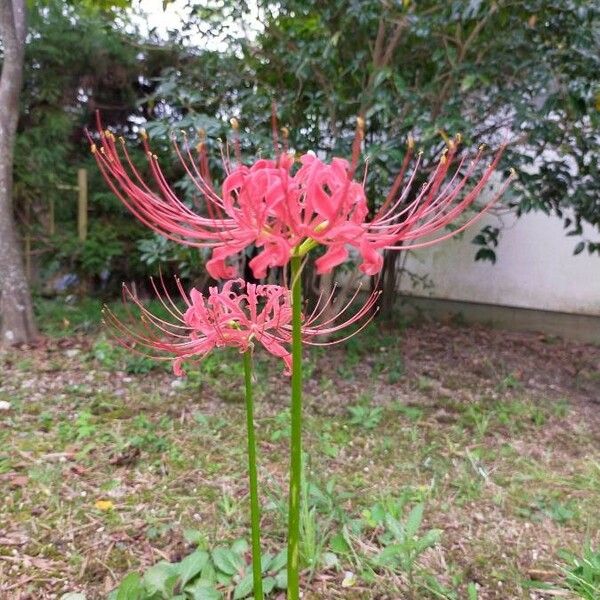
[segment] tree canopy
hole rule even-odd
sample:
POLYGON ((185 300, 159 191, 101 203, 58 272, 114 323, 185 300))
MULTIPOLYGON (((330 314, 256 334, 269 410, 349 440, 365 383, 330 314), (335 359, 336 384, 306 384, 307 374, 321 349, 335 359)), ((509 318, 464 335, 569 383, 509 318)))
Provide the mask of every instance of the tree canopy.
MULTIPOLYGON (((25 82, 15 164, 17 211, 23 216, 27 202, 32 204, 42 242, 56 268, 57 259, 95 275, 105 268, 135 274, 167 256, 178 264, 194 263, 191 254, 154 240, 130 219, 114 219, 122 210, 96 178, 92 180, 93 227, 85 247, 80 246, 64 225, 53 239, 45 234, 49 200, 56 203, 58 220, 74 219, 74 203, 62 184, 74 180, 74 169, 89 163, 84 127, 94 128, 94 111, 100 108, 104 122, 130 136, 134 147, 136 131, 143 123, 159 152, 168 154, 170 133, 184 128, 192 137, 202 128, 214 145, 229 134, 229 118, 236 115, 241 123, 241 141, 247 155, 269 152, 271 132, 270 116, 274 99, 281 124, 289 129, 291 146, 299 150, 313 149, 327 154, 348 152, 358 113, 364 114, 367 122, 366 149, 370 160, 369 181, 374 206, 402 162, 409 134, 423 148, 426 166, 438 157, 448 136, 461 133, 466 150, 484 142, 493 148, 505 140, 512 142, 502 165, 516 167, 520 177, 509 200, 519 214, 539 209, 563 217, 567 234, 575 236, 574 251, 600 252, 600 236, 590 239, 581 236, 583 222, 600 230, 600 180, 598 173, 600 94, 597 78, 600 67, 599 8, 583 0, 486 0, 383 3, 373 0, 257 2, 187 2, 182 26, 166 34, 140 32, 123 4, 51 1, 31 7, 25 82)), ((170 173, 186 192, 184 174, 174 163, 170 173)), ((494 237, 485 233, 476 239, 485 247, 494 237)))

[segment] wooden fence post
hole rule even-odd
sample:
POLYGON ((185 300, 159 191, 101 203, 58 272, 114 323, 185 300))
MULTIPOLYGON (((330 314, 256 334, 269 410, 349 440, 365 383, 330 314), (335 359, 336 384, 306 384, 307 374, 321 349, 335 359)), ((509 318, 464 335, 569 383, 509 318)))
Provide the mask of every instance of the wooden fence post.
POLYGON ((87 169, 78 169, 77 185, 78 193, 78 236, 80 241, 83 242, 87 239, 88 221, 88 197, 87 174, 87 169))

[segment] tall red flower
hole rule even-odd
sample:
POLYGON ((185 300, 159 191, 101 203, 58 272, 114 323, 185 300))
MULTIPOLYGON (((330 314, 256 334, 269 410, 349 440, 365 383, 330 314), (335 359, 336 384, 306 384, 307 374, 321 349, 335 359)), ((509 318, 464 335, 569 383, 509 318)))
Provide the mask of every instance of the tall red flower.
MULTIPOLYGON (((155 359, 172 360, 175 374, 182 375, 182 362, 187 359, 202 359, 216 348, 233 347, 245 352, 255 343, 262 346, 272 355, 282 359, 289 374, 291 366, 290 344, 292 335, 290 293, 287 288, 275 285, 259 285, 247 283, 242 279, 226 281, 221 290, 211 287, 207 296, 193 288, 187 294, 178 279, 175 279, 183 306, 178 305, 163 285, 162 296, 155 285, 155 291, 168 317, 164 318, 152 312, 124 285, 124 296, 139 308, 142 317, 123 322, 109 310, 105 311, 106 319, 119 334, 119 341, 128 347, 140 345, 151 350, 155 359)), ((355 313, 346 316, 359 293, 358 289, 352 298, 332 316, 328 310, 333 300, 333 292, 328 298, 320 298, 312 312, 304 317, 302 327, 303 340, 310 345, 327 345, 344 341, 365 327, 374 315, 373 309, 379 294, 374 292, 355 313), (317 341, 318 336, 329 337, 354 324, 359 324, 357 329, 342 339, 330 341, 317 341)))
POLYGON ((419 248, 439 242, 467 228, 499 199, 509 182, 510 177, 484 206, 452 231, 443 230, 472 206, 497 166, 503 151, 498 152, 480 176, 476 178, 482 158, 482 148, 470 162, 457 156, 457 141, 451 141, 436 167, 418 191, 412 189, 421 165, 421 155, 417 156, 409 174, 412 152, 411 143, 401 169, 378 213, 370 218, 364 182, 354 179, 363 136, 363 120, 359 120, 351 161, 335 158, 327 164, 311 153, 300 156, 298 170, 293 169, 297 161, 288 152, 281 152, 275 160, 261 159, 250 166, 242 165, 238 150, 235 167, 227 157, 224 161, 226 174, 220 194, 214 189, 209 173, 205 146, 202 142, 195 157, 186 143, 183 148, 175 141, 175 148, 181 162, 206 206, 207 215, 198 214, 181 201, 167 182, 156 157, 151 151, 145 135, 143 141, 154 184, 151 189, 131 160, 123 140, 99 128, 100 146, 91 145, 100 169, 112 190, 139 220, 163 236, 189 246, 212 248, 212 254, 206 268, 213 277, 227 279, 235 276, 235 270, 226 260, 253 244, 262 251, 249 262, 256 278, 265 278, 269 268, 286 266, 292 255, 303 255, 318 245, 325 246, 325 253, 315 261, 318 273, 327 273, 347 259, 349 247, 354 247, 362 257, 361 271, 372 276, 381 270, 383 261, 381 251, 419 248), (475 185, 466 187, 472 179, 475 185))

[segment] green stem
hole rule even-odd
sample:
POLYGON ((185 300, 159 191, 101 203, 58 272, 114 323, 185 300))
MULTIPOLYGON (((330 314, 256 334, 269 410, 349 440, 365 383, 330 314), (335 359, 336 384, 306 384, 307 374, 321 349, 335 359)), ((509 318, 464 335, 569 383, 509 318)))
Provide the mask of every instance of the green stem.
POLYGON ((291 260, 292 302, 292 372, 291 427, 291 437, 288 530, 287 582, 288 588, 287 595, 289 600, 299 600, 299 549, 300 527, 300 501, 302 466, 302 360, 301 311, 302 296, 300 275, 301 267, 301 257, 295 255, 291 260))
POLYGON ((258 496, 258 488, 256 450, 256 444, 254 424, 254 412, 252 370, 252 354, 250 348, 244 354, 245 389, 246 395, 247 429, 248 433, 247 437, 248 471, 250 490, 252 553, 253 582, 254 596, 255 600, 263 600, 261 557, 260 530, 260 512, 258 496))

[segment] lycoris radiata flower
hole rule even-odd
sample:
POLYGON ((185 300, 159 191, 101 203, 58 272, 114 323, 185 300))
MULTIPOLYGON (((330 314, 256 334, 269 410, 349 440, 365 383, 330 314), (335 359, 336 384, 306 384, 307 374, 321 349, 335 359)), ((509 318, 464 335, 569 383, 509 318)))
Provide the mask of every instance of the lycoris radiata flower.
POLYGON ((363 258, 359 268, 367 275, 379 274, 383 264, 382 251, 414 249, 437 243, 467 228, 499 199, 509 182, 509 177, 483 206, 452 231, 444 231, 473 205, 498 165, 502 152, 498 152, 480 176, 476 177, 483 152, 481 148, 472 160, 457 156, 458 140, 450 140, 446 151, 419 190, 413 185, 421 166, 421 154, 417 155, 410 171, 413 143, 409 145, 402 167, 376 215, 370 216, 364 182, 355 179, 365 123, 359 118, 351 161, 335 157, 328 164, 309 152, 297 158, 283 149, 273 160, 261 159, 248 167, 242 163, 237 139, 235 164, 225 155, 223 161, 226 175, 219 193, 213 185, 209 172, 205 144, 201 142, 195 157, 187 142, 182 146, 174 141, 176 153, 207 209, 205 216, 197 213, 181 201, 167 182, 156 156, 151 152, 146 135, 142 136, 154 184, 151 188, 130 159, 124 140, 99 127, 100 144, 91 147, 102 173, 112 190, 140 221, 163 236, 187 246, 213 249, 206 268, 213 278, 228 279, 236 276, 236 269, 226 261, 253 245, 261 250, 249 263, 256 278, 264 278, 270 268, 287 266, 292 256, 303 255, 319 245, 325 248, 324 254, 316 260, 317 273, 327 273, 346 260, 352 246, 363 258), (474 179, 474 186, 466 187, 474 179))
MULTIPOLYGON (((179 376, 183 375, 182 364, 186 359, 203 359, 215 348, 232 347, 244 353, 256 344, 262 346, 270 354, 283 360, 287 373, 291 368, 291 355, 289 347, 292 336, 290 292, 287 288, 276 285, 260 285, 248 283, 241 279, 227 281, 220 290, 211 286, 207 295, 193 288, 187 294, 178 278, 176 282, 183 306, 175 301, 164 285, 162 295, 155 286, 155 291, 168 318, 152 313, 127 286, 123 287, 125 299, 132 301, 140 309, 141 317, 126 322, 119 319, 110 311, 105 311, 106 319, 119 334, 119 342, 128 347, 131 343, 150 349, 154 359, 173 360, 174 373, 179 376)), ((303 340, 310 345, 327 345, 344 341, 365 327, 371 321, 379 292, 372 293, 356 312, 347 316, 361 290, 357 289, 353 296, 333 315, 330 309, 335 291, 326 298, 321 297, 312 312, 304 317, 302 325, 303 340), (354 324, 359 324, 357 330, 341 339, 327 339, 354 324), (317 337, 328 338, 318 342, 317 337)))

